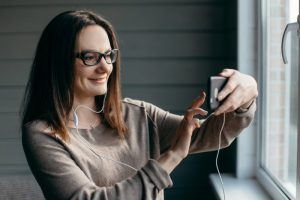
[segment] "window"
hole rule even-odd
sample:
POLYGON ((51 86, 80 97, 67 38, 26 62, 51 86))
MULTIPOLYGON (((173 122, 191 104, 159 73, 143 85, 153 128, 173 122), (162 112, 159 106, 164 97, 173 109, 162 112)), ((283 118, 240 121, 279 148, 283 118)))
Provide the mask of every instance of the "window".
POLYGON ((260 164, 261 170, 272 184, 267 187, 275 187, 283 195, 291 199, 296 199, 297 156, 297 136, 298 132, 297 128, 298 116, 298 67, 298 56, 299 58, 298 49, 299 43, 297 37, 297 23, 294 24, 295 30, 286 33, 286 42, 283 48, 285 52, 288 63, 284 65, 281 53, 281 43, 284 30, 287 24, 297 21, 297 16, 299 12, 299 0, 268 0, 262 2, 262 31, 261 74, 262 84, 260 89, 261 99, 261 140, 261 151, 260 164))

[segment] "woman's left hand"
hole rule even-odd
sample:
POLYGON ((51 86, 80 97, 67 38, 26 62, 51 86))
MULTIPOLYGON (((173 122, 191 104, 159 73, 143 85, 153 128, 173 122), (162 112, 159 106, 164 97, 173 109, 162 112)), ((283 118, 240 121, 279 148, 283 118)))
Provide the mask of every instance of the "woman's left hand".
POLYGON ((219 92, 218 96, 218 100, 221 101, 225 99, 221 106, 213 113, 217 115, 228 112, 231 112, 239 108, 248 108, 258 95, 257 84, 254 78, 253 77, 239 72, 239 71, 231 69, 225 69, 218 75, 228 78, 228 81, 224 88, 219 92))

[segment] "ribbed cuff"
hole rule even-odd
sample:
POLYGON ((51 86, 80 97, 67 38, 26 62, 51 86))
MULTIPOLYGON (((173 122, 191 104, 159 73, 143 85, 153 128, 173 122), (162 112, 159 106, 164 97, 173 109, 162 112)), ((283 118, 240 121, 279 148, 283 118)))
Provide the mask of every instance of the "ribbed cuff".
POLYGON ((159 190, 173 186, 173 182, 172 182, 171 178, 167 172, 161 167, 160 166, 156 160, 150 159, 148 162, 142 169, 148 176, 151 180, 156 186, 159 190))

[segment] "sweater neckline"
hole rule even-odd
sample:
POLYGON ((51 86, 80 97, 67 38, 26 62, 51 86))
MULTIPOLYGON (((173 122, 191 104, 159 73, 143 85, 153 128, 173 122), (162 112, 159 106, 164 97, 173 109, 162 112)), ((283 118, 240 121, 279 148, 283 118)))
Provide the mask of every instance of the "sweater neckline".
MULTIPOLYGON (((86 132, 94 131, 92 130, 98 129, 104 126, 104 124, 102 123, 97 124, 95 127, 87 128, 78 128, 78 131, 82 131, 81 132, 83 131, 86 132)), ((76 128, 74 127, 67 127, 68 129, 76 131, 76 128)))

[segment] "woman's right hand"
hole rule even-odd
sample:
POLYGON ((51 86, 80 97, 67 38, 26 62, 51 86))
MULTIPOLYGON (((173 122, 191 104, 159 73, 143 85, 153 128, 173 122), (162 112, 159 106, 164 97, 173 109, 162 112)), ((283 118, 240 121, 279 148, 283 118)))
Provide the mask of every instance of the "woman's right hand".
POLYGON ((203 116, 207 114, 207 111, 203 110, 204 109, 198 108, 204 103, 205 99, 205 95, 206 96, 204 92, 202 92, 199 97, 196 98, 191 105, 186 111, 185 115, 176 131, 176 133, 171 144, 172 144, 170 150, 169 150, 163 154, 162 154, 158 160, 162 168, 163 168, 170 174, 173 170, 188 154, 192 135, 195 128, 199 128, 201 124, 200 125, 200 120, 194 118, 194 116, 199 114, 203 116))

